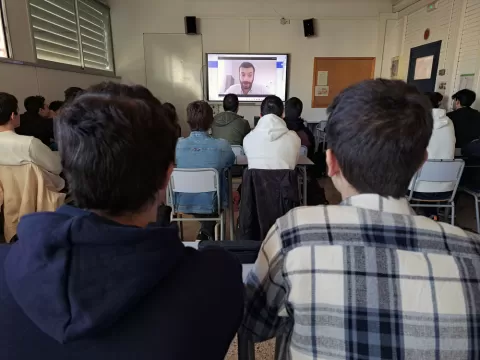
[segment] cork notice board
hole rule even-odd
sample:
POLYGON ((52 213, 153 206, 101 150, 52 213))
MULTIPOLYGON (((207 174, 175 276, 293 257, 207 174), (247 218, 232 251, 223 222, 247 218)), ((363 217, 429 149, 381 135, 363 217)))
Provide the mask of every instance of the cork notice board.
POLYGON ((351 85, 366 79, 373 79, 375 70, 375 58, 324 58, 316 57, 314 60, 314 65, 312 91, 312 108, 327 108, 333 100, 342 90, 351 85))

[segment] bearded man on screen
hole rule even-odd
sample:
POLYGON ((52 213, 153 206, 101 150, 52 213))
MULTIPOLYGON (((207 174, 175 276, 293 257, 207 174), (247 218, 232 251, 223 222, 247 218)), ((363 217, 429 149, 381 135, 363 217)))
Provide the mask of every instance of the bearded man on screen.
POLYGON ((231 94, 235 94, 240 96, 245 95, 268 95, 272 94, 264 85, 254 84, 256 70, 253 64, 249 62, 243 62, 239 68, 239 79, 240 83, 230 86, 224 93, 231 94))

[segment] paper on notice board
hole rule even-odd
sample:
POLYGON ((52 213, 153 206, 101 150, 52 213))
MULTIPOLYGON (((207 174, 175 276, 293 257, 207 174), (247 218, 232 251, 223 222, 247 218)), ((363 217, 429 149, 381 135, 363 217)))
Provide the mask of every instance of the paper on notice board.
POLYGON ((320 97, 325 97, 329 96, 329 86, 316 86, 315 89, 315 96, 320 97))
POLYGON ((328 71, 318 71, 317 80, 317 85, 320 86, 324 86, 328 85, 328 71))

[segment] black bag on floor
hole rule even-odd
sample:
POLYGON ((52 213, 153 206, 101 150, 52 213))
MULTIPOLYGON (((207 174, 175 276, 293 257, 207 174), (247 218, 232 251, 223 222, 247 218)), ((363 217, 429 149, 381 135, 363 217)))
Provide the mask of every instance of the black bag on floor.
POLYGON ((241 264, 252 264, 256 261, 262 242, 256 241, 214 241, 204 240, 199 243, 199 250, 214 247, 220 247, 236 256, 241 264))

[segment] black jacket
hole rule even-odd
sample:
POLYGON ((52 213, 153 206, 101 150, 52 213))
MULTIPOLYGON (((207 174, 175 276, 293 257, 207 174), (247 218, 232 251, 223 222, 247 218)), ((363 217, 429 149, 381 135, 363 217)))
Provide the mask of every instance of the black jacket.
POLYGON ((289 170, 261 170, 253 169, 244 172, 242 186, 239 222, 239 227, 237 237, 240 240, 252 240, 263 241, 270 229, 278 218, 284 215, 292 209, 300 205, 299 190, 297 172, 289 170))
POLYGON ((469 143, 474 140, 480 138, 480 113, 476 110, 469 107, 464 107, 449 113, 447 115, 452 121, 455 129, 456 143, 456 148, 462 148, 469 143))
POLYGON ((300 137, 302 146, 306 146, 308 150, 308 158, 313 161, 315 152, 316 151, 315 146, 315 138, 313 134, 308 127, 306 127, 302 118, 298 118, 294 119, 284 118, 288 129, 296 132, 299 137, 300 137))
POLYGON ((53 121, 52 119, 42 117, 38 114, 26 112, 21 115, 20 126, 15 130, 17 134, 22 135, 28 136, 32 136, 38 139, 43 142, 46 146, 50 146, 51 140, 54 138, 53 121))
POLYGON ((143 228, 118 224, 88 211, 65 206, 55 212, 31 214, 22 218, 18 228, 18 243, 0 246, 0 359, 17 360, 43 359, 100 360, 162 359, 169 360, 212 359, 223 360, 243 316, 243 286, 241 265, 233 256, 221 249, 208 249, 200 251, 185 247, 179 240, 177 228, 154 225, 143 228))

